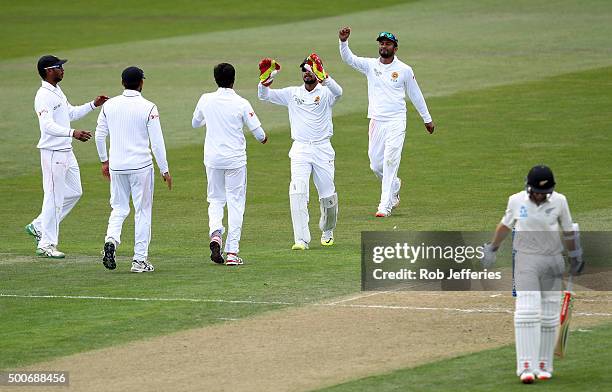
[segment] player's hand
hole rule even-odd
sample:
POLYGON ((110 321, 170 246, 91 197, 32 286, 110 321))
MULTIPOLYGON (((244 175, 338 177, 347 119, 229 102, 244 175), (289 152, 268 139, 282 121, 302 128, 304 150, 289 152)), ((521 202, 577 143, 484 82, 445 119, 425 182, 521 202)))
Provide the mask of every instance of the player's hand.
POLYGON ((347 26, 342 28, 339 31, 339 37, 340 41, 345 42, 349 37, 351 32, 351 28, 347 26))
POLYGON ((162 175, 164 182, 166 182, 169 190, 173 189, 172 188, 172 178, 168 171, 162 175))
POLYGON ((100 95, 101 96, 97 96, 94 100, 94 106, 98 107, 104 104, 109 98, 108 96, 100 95))
POLYGON ((482 268, 490 268, 494 266, 496 259, 496 253, 498 249, 495 247, 490 243, 485 243, 483 246, 483 255, 480 261, 482 268))
POLYGON ((322 61, 319 56, 315 53, 312 53, 308 58, 309 62, 313 64, 309 64, 312 72, 313 72, 317 79, 321 82, 327 78, 328 76, 327 72, 324 70, 322 61))
POLYGON ((84 142, 88 141, 91 137, 91 132, 83 130, 77 130, 75 129, 73 133, 73 138, 74 138, 80 141, 84 142))
POLYGON ((269 58, 263 58, 260 62, 258 66, 260 71, 260 81, 264 86, 269 87, 272 83, 275 77, 281 69, 281 65, 274 60, 269 58))
POLYGON ((111 180, 110 176, 109 167, 109 162, 108 160, 104 162, 102 162, 102 164, 101 171, 104 178, 105 178, 109 181, 111 180))
POLYGON ((433 134, 433 133, 435 129, 435 125, 433 121, 424 124, 426 129, 429 133, 429 134, 433 134))

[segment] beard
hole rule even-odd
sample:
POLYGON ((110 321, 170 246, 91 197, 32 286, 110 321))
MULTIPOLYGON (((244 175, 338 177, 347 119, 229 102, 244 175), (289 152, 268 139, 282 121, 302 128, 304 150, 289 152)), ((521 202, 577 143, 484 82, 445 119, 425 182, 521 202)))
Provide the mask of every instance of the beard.
POLYGON ((379 55, 383 58, 390 58, 394 56, 394 55, 393 51, 385 49, 379 49, 379 55))

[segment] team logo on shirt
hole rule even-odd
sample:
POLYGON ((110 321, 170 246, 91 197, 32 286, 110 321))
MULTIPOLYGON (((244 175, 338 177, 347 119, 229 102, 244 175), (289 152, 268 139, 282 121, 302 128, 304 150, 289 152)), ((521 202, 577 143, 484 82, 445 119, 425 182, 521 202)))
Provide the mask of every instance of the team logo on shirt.
POLYGON ((375 68, 374 67, 374 72, 376 75, 376 76, 380 77, 382 74, 383 73, 379 70, 375 68))
POLYGON ((397 82, 398 76, 399 78, 399 73, 394 71, 391 75, 392 81, 397 82))
POLYGON ((153 120, 160 117, 159 114, 152 114, 149 116, 150 120, 153 120))
POLYGON ((48 113, 47 109, 45 109, 41 110, 39 113, 38 111, 38 116, 42 116, 44 113, 48 113))
POLYGON ((321 104, 320 103, 320 96, 316 96, 314 100, 314 104, 317 105, 321 104))
POLYGON ((527 218, 528 216, 527 208, 525 206, 521 206, 519 214, 519 218, 527 218))
POLYGON ((249 116, 252 117, 256 114, 253 112, 249 112, 249 116))
POLYGON ((304 102, 304 100, 296 96, 294 98, 295 102, 299 105, 302 105, 304 102))
POLYGON ((551 215, 549 214, 555 209, 554 207, 552 208, 546 209, 545 212, 547 215, 551 215))

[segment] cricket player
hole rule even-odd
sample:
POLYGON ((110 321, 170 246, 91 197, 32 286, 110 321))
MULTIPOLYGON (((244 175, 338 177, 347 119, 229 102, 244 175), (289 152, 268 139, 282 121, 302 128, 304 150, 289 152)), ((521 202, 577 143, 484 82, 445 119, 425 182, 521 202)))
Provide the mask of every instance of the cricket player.
POLYGON ((313 179, 319 195, 321 215, 319 225, 322 232, 321 241, 322 246, 331 246, 334 242, 333 230, 336 226, 338 210, 338 199, 334 184, 334 166, 335 152, 330 141, 333 134, 332 108, 342 94, 342 89, 324 69, 319 57, 314 52, 300 64, 304 85, 275 89, 268 88, 275 77, 267 70, 272 69, 270 59, 263 59, 260 64, 261 80, 258 86, 258 99, 288 107, 291 135, 293 142, 289 155, 291 162, 291 180, 289 188, 290 207, 294 233, 294 241, 293 250, 307 250, 311 239, 308 223, 309 219, 308 207, 310 174, 313 173, 313 179))
POLYGON ((490 267, 494 264, 496 253, 502 241, 514 227, 515 233, 513 245, 515 252, 515 278, 517 294, 514 318, 516 347, 517 374, 523 383, 533 383, 536 378, 543 380, 551 379, 553 370, 553 358, 559 319, 562 277, 565 268, 562 253, 564 249, 560 235, 562 230, 566 249, 568 253, 572 275, 580 273, 584 265, 581 258, 582 250, 578 243, 566 197, 554 191, 555 181, 551 169, 543 165, 537 165, 530 170, 527 177, 525 190, 510 196, 505 214, 497 227, 491 243, 485 244, 484 248, 483 267, 490 267))
POLYGON ((405 99, 407 95, 425 123, 425 128, 430 134, 434 132, 435 126, 411 67, 399 60, 395 55, 398 49, 398 39, 390 32, 381 32, 377 37, 380 58, 364 58, 355 56, 349 48, 348 41, 351 31, 350 27, 344 27, 339 32, 340 55, 343 61, 366 76, 368 84, 368 91, 369 145, 368 153, 371 168, 377 177, 382 181, 380 202, 376 213, 376 217, 388 217, 393 209, 399 205, 401 181, 397 176, 405 137, 406 123, 406 110, 405 99))
POLYGON ((243 131, 243 125, 246 125, 258 141, 265 145, 268 139, 255 112, 249 102, 237 94, 233 89, 235 78, 235 69, 231 64, 221 63, 214 67, 214 77, 218 87, 216 92, 203 94, 196 105, 192 121, 192 128, 206 127, 204 146, 204 162, 207 180, 207 193, 211 260, 216 263, 231 266, 243 264, 243 260, 238 255, 246 199, 247 169, 246 142, 243 131), (225 231, 222 221, 226 203, 228 210, 228 230, 225 247, 226 261, 221 254, 222 235, 225 231))
POLYGON ((70 122, 81 118, 103 104, 109 98, 103 95, 98 96, 92 101, 76 107, 71 105, 59 85, 64 76, 63 66, 67 61, 51 55, 45 55, 38 60, 37 69, 43 83, 35 95, 34 108, 38 117, 41 135, 37 147, 40 151, 43 181, 44 198, 40 215, 25 227, 25 231, 37 240, 37 255, 48 258, 64 258, 65 254, 57 249, 59 238, 59 225, 77 203, 82 194, 79 166, 72 149, 72 138, 85 142, 91 138, 91 131, 71 128, 70 122))
POLYGON ((109 270, 116 269, 115 252, 121 241, 122 224, 130 212, 130 195, 134 207, 135 235, 133 259, 131 273, 154 272, 154 267, 148 260, 148 249, 151 238, 151 223, 154 183, 154 170, 151 152, 152 151, 164 181, 167 183, 168 189, 172 189, 172 178, 169 172, 164 141, 157 106, 141 95, 145 77, 142 69, 133 66, 125 69, 122 73, 122 83, 125 89, 121 95, 111 98, 104 106, 98 117, 95 139, 104 177, 110 180, 110 202, 112 209, 108 224, 103 252, 103 265, 109 270), (107 154, 106 139, 110 135, 110 155, 107 154))

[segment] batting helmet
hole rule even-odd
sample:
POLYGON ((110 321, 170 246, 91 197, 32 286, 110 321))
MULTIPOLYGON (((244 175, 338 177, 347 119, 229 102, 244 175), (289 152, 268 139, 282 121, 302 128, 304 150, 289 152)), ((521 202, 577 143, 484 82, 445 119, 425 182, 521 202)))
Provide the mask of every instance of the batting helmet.
POLYGON ((552 193, 556 184, 554 178, 552 170, 548 167, 544 165, 537 165, 532 168, 529 172, 527 176, 526 183, 526 189, 528 193, 552 193))

